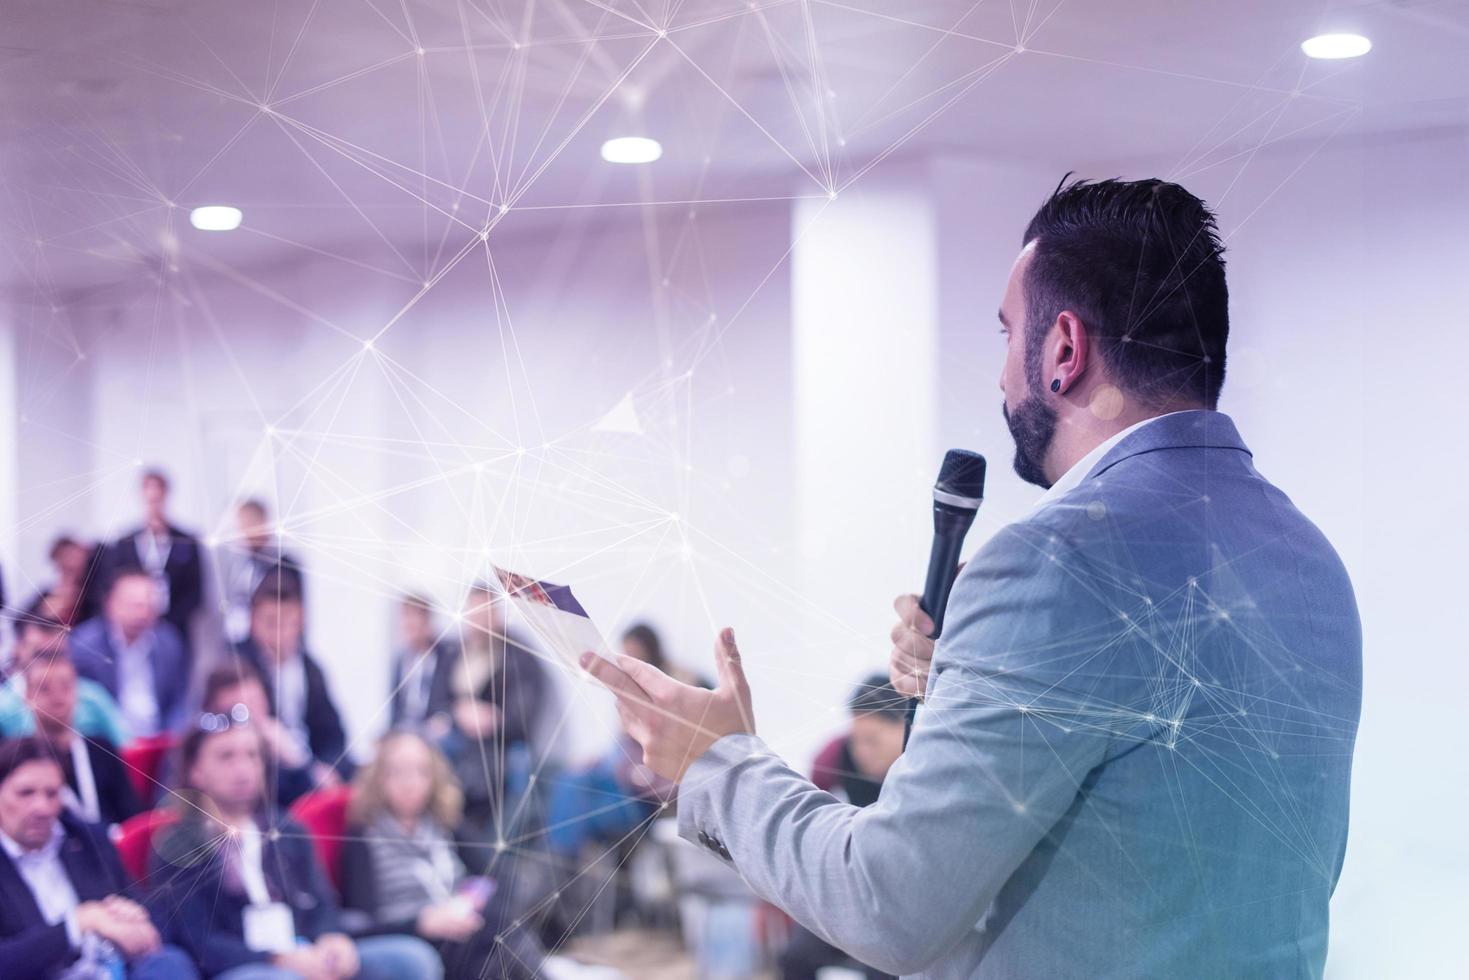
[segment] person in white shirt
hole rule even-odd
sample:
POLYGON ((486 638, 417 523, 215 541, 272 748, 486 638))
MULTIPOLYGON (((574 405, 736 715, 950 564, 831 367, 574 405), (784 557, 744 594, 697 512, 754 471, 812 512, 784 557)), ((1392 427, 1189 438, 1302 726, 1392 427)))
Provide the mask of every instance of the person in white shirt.
POLYGON ((102 828, 84 823, 63 810, 63 773, 49 746, 31 737, 0 742, 0 971, 9 980, 58 977, 64 980, 110 980, 121 975, 132 980, 190 980, 198 975, 188 957, 176 948, 163 945, 148 911, 128 894, 129 886, 117 854, 102 828))

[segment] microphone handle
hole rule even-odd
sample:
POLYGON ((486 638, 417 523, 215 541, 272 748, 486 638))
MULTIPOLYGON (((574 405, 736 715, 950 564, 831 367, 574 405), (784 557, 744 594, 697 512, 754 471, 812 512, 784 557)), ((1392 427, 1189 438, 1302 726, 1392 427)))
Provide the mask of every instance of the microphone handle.
MULTIPOLYGON (((958 574, 958 564, 964 538, 975 517, 975 511, 956 508, 946 504, 934 503, 935 530, 924 591, 919 605, 935 624, 931 636, 936 642, 942 633, 943 621, 949 596, 958 574)), ((904 747, 906 747, 921 698, 913 697, 908 703, 905 721, 904 747)))

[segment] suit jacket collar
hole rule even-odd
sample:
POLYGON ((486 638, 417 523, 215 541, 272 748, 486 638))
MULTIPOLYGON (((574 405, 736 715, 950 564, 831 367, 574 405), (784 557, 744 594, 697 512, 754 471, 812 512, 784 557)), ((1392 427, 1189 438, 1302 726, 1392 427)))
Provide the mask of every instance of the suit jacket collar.
POLYGON ((1214 410, 1199 410, 1174 413, 1139 428, 1114 445, 1083 479, 1083 483, 1094 479, 1123 460, 1154 451, 1172 449, 1197 448, 1236 450, 1252 456, 1229 416, 1214 410))

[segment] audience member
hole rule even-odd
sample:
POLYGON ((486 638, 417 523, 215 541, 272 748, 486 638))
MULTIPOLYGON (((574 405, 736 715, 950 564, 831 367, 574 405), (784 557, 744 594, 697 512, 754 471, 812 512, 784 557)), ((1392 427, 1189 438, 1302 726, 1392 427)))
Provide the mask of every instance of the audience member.
POLYGON ((542 666, 525 641, 507 632, 503 599, 482 582, 470 588, 464 613, 460 656, 456 658, 450 682, 453 727, 441 742, 464 792, 466 833, 489 842, 501 835, 494 819, 504 797, 506 756, 529 758, 531 731, 542 709, 547 681, 542 666))
POLYGON ((71 633, 71 652, 79 674, 102 685, 118 703, 133 736, 151 736, 177 726, 184 712, 189 680, 188 661, 179 632, 171 623, 158 617, 155 581, 148 573, 134 569, 120 571, 110 586, 102 615, 80 625, 71 633))
POLYGON ((49 557, 55 576, 51 584, 37 592, 27 603, 27 608, 37 609, 70 628, 100 613, 100 596, 103 586, 100 564, 100 548, 63 533, 53 539, 49 552, 49 557))
POLYGON ((450 713, 453 706, 451 681, 458 649, 438 631, 434 619, 432 602, 425 597, 411 594, 403 597, 399 605, 400 647, 394 656, 391 679, 390 727, 394 729, 409 728, 423 732, 433 739, 445 735, 452 724, 450 713))
POLYGON ((63 773, 48 747, 29 737, 0 743, 0 963, 5 977, 20 980, 127 977, 131 980, 189 980, 198 974, 182 951, 162 944, 149 913, 132 898, 120 860, 104 829, 84 823, 63 809, 63 773))
POLYGON ((203 714, 181 740, 176 767, 183 780, 178 822, 159 833, 153 852, 154 902, 167 913, 168 932, 192 955, 204 976, 232 980, 335 980, 354 976, 363 980, 442 977, 441 961, 431 946, 411 936, 377 936, 354 941, 339 930, 337 901, 304 828, 265 803, 261 737, 241 705, 225 714, 203 714))
POLYGON ((258 670, 250 663, 237 657, 220 664, 206 676, 202 694, 203 712, 226 715, 236 704, 244 705, 261 737, 266 776, 267 801, 276 807, 284 809, 300 797, 320 786, 333 785, 339 781, 334 769, 313 759, 308 750, 297 741, 271 712, 269 697, 258 670))
MULTIPOLYGON (((603 757, 587 767, 560 775, 552 781, 546 834, 550 846, 557 855, 568 860, 577 858, 588 844, 595 843, 608 847, 618 846, 658 812, 661 804, 676 798, 676 786, 642 764, 642 748, 627 734, 620 731, 615 744, 603 757)), ((625 631, 621 639, 624 653, 653 666, 684 683, 711 689, 710 681, 669 661, 663 651, 661 639, 651 626, 639 622, 625 631)))
POLYGON ((266 576, 276 572, 297 596, 304 596, 304 580, 299 562, 282 550, 264 502, 254 498, 241 501, 236 510, 237 536, 223 545, 220 564, 223 583, 221 589, 226 639, 231 644, 240 644, 249 636, 252 598, 266 576))
POLYGON ((199 607, 203 596, 203 565, 201 547, 195 537, 170 523, 167 514, 167 500, 170 488, 168 477, 158 469, 144 471, 141 483, 141 494, 144 507, 144 520, 141 526, 121 536, 107 547, 103 557, 103 570, 108 580, 125 570, 142 571, 158 585, 154 594, 157 612, 176 629, 186 649, 189 644, 192 618, 199 607))
POLYGON ((50 747, 62 769, 66 783, 62 791, 64 803, 70 812, 89 823, 118 824, 141 811, 142 807, 116 745, 101 738, 83 736, 72 727, 78 700, 78 676, 70 658, 62 652, 44 651, 29 659, 25 672, 26 700, 35 720, 38 738, 50 747))
POLYGON ((237 650, 255 669, 265 685, 273 715, 300 750, 314 760, 313 769, 317 782, 324 785, 351 775, 352 765, 346 754, 347 738, 320 664, 304 650, 304 615, 302 599, 291 576, 273 573, 261 580, 252 599, 250 636, 237 650))
POLYGON ((452 834, 461 817, 462 797, 443 756, 418 733, 404 731, 389 733, 379 742, 374 762, 359 772, 349 813, 350 828, 342 852, 343 903, 368 914, 376 931, 416 935, 436 944, 450 978, 498 977, 519 980, 587 976, 589 971, 562 957, 548 957, 527 921, 528 910, 516 898, 512 880, 467 876, 452 834))
MULTIPOLYGON (((830 776, 834 781, 833 788, 855 806, 864 807, 876 802, 887 771, 903 752, 907 700, 892 687, 885 674, 874 674, 859 684, 848 700, 852 726, 831 761, 818 761, 816 778, 830 776)), ((848 955, 796 922, 792 927, 788 943, 780 958, 781 980, 815 980, 820 969, 827 966, 851 966, 854 962, 848 955)), ((863 964, 855 964, 865 977, 874 980, 890 976, 863 964)))
MULTIPOLYGON (((69 654, 67 630, 58 620, 47 618, 40 607, 32 605, 17 621, 16 643, 13 649, 10 679, 0 689, 0 736, 27 736, 36 732, 35 718, 26 702, 25 668, 34 656, 49 653, 69 654)), ((80 734, 105 740, 115 745, 124 745, 131 735, 116 702, 104 687, 91 679, 80 677, 77 683, 77 702, 72 725, 80 734)))

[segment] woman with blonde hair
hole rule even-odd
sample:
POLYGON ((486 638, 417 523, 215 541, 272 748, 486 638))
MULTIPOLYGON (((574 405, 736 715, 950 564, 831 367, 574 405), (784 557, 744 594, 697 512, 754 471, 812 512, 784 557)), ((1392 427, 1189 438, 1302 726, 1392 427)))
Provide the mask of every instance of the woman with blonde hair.
POLYGON ((485 876, 469 876, 456 850, 454 834, 462 817, 463 797, 443 755, 418 733, 404 730, 389 733, 379 742, 373 763, 358 772, 348 813, 349 830, 340 855, 344 904, 368 915, 371 933, 415 935, 436 945, 449 977, 556 977, 585 975, 576 964, 558 957, 548 957, 522 916, 517 916, 512 890, 485 876))

